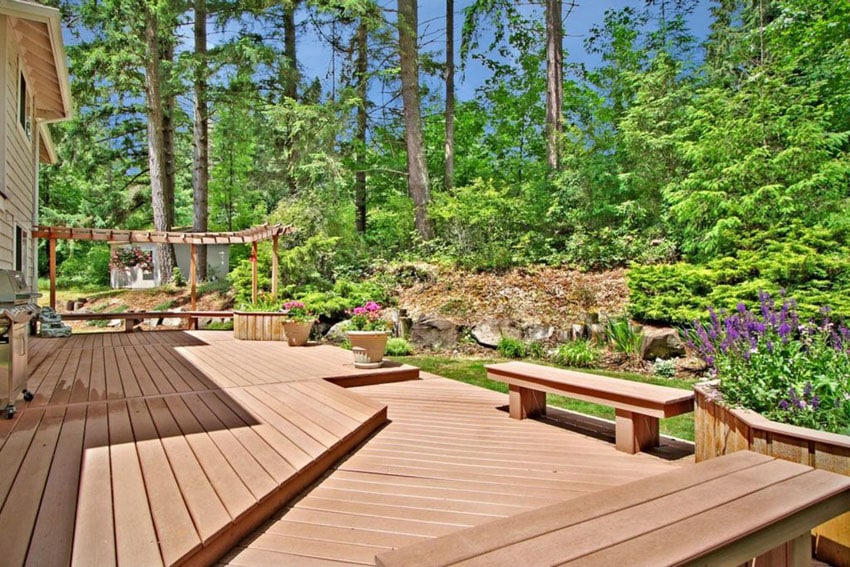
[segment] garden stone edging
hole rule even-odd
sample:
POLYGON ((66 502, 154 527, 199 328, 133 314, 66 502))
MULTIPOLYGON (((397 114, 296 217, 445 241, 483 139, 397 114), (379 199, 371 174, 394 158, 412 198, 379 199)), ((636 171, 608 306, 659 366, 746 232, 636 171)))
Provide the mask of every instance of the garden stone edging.
POLYGON ((480 344, 487 347, 496 348, 503 337, 506 337, 519 340, 523 339, 523 330, 517 323, 508 319, 490 319, 478 323, 472 327, 471 332, 472 337, 480 344))

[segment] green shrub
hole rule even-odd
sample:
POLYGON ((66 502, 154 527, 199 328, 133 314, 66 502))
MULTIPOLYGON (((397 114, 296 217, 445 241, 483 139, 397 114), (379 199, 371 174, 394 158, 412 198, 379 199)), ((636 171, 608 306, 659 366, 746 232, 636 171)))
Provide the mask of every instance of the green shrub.
POLYGON ((388 339, 386 347, 385 354, 389 356, 406 356, 413 353, 413 347, 406 339, 399 337, 392 337, 388 339))
POLYGON ((656 358, 653 364, 653 375, 664 378, 670 379, 674 377, 676 372, 676 368, 675 361, 671 359, 667 360, 656 358))
POLYGON ((526 356, 530 358, 542 359, 546 357, 546 350, 545 346, 541 343, 536 341, 531 341, 526 344, 526 356))
POLYGON ((525 358, 527 354, 526 344, 520 340, 503 336, 499 341, 497 348, 498 352, 505 358, 518 359, 525 358))
POLYGON ((102 245, 91 245, 87 247, 81 246, 74 246, 74 253, 61 260, 57 267, 57 287, 64 289, 71 288, 84 288, 92 286, 110 286, 110 252, 109 247, 102 245))
POLYGON ((562 366, 578 368, 591 368, 596 366, 600 358, 600 353, 597 347, 588 340, 577 340, 577 341, 565 343, 558 347, 553 357, 554 362, 562 366))
POLYGON ((643 338, 643 332, 633 325, 628 317, 612 317, 607 319, 605 326, 605 335, 609 344, 614 351, 625 354, 631 359, 636 360, 640 358, 643 338))
POLYGON ((171 282, 175 287, 186 287, 187 283, 186 279, 179 267, 176 266, 172 269, 171 282))
POLYGON ((696 319, 706 320, 709 306, 732 310, 741 302, 752 304, 759 302, 759 292, 763 290, 777 295, 782 289, 796 298, 798 314, 806 319, 817 315, 821 306, 829 305, 835 318, 850 319, 850 248, 844 244, 844 237, 823 229, 792 227, 787 234, 777 235, 774 241, 769 234, 754 235, 753 242, 744 242, 741 249, 727 257, 717 258, 700 265, 681 263, 653 266, 632 266, 627 275, 630 294, 629 310, 633 317, 642 321, 670 324, 687 324, 696 319))

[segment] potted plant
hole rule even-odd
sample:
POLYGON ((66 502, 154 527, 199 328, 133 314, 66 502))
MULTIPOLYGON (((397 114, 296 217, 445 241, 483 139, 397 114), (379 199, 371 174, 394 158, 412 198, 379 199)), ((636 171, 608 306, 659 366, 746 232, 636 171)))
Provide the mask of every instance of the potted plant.
POLYGON ((384 318, 382 312, 382 307, 374 301, 368 301, 364 305, 356 307, 352 310, 352 314, 346 336, 351 344, 354 355, 354 367, 359 368, 379 368, 382 364, 389 332, 392 327, 392 322, 384 318))
POLYGON ((308 342, 311 330, 316 316, 307 308, 303 302, 294 300, 284 302, 282 311, 286 317, 283 321, 283 327, 289 346, 303 346, 308 342))
MULTIPOLYGON (((695 454, 697 462, 744 449, 782 458, 806 462, 817 468, 845 474, 850 470, 850 329, 830 319, 828 309, 822 309, 819 319, 805 322, 797 315, 794 300, 786 300, 778 308, 767 293, 761 292, 759 309, 751 310, 741 303, 732 313, 709 311, 709 322, 694 324, 690 342, 707 366, 710 381, 695 386, 695 454)), ((850 514, 845 514, 817 528, 816 557, 835 564, 837 556, 850 557, 850 514)))

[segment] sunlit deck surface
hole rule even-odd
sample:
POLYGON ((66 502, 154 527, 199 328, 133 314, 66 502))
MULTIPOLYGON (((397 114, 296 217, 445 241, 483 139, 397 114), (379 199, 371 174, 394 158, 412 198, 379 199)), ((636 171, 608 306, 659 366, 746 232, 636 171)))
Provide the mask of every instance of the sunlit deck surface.
POLYGON ((236 341, 229 332, 166 332, 84 334, 66 339, 34 339, 31 343, 29 389, 36 393, 33 402, 18 401, 19 414, 12 420, 0 420, 0 543, 4 565, 119 565, 207 564, 223 555, 220 564, 233 566, 373 564, 377 552, 668 470, 680 463, 645 454, 629 455, 616 451, 614 445, 546 422, 509 420, 504 410, 508 396, 430 375, 416 381, 417 370, 399 365, 372 371, 354 370, 350 352, 329 346, 288 347, 285 343, 236 341))
MULTIPOLYGON (((390 423, 291 505, 238 545, 220 564, 235 567, 373 565, 376 553, 464 528, 667 471, 681 463, 645 454, 629 455, 615 450, 613 442, 588 437, 551 424, 532 420, 514 421, 505 414, 506 395, 423 373, 423 380, 355 388, 356 392, 388 406, 390 423)), ((678 449, 670 454, 682 457, 678 449)))

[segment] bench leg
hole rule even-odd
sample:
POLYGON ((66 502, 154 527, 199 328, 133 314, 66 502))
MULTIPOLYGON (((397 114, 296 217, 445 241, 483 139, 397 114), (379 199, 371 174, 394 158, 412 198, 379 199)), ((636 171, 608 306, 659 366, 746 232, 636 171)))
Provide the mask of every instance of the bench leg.
POLYGON ((810 567, 812 564, 812 537, 810 532, 805 532, 799 536, 755 558, 747 565, 752 565, 752 567, 810 567))
POLYGON ((647 448, 654 447, 660 445, 659 424, 658 418, 648 416, 624 410, 617 409, 615 426, 616 446, 617 450, 633 454, 647 448))
POLYGON ((512 385, 509 385, 509 395, 510 417, 517 419, 522 419, 546 414, 546 393, 542 391, 533 390, 512 385))

